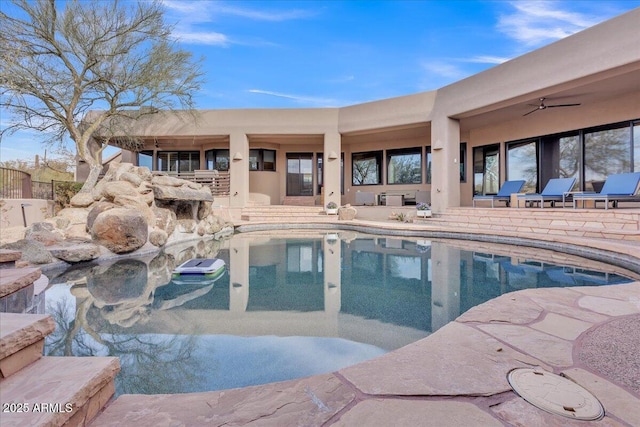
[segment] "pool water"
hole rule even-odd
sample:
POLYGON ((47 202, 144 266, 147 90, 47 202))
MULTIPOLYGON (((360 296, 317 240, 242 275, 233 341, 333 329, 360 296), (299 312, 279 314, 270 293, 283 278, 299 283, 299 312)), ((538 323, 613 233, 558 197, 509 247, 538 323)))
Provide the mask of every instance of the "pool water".
POLYGON ((319 233, 287 232, 288 238, 266 234, 241 234, 224 241, 201 241, 191 246, 175 246, 156 256, 116 260, 110 263, 77 265, 51 279, 53 285, 45 292, 47 311, 57 323, 56 331, 46 340, 46 355, 120 356, 121 372, 116 379, 116 393, 176 393, 225 389, 297 378, 337 370, 391 351, 429 335, 472 307, 505 293, 526 288, 606 285, 631 282, 627 277, 607 271, 607 265, 570 256, 561 257, 567 265, 550 264, 559 255, 539 250, 519 251, 516 255, 503 245, 491 250, 474 251, 472 242, 384 237, 349 232, 319 233), (193 257, 218 257, 226 262, 226 272, 215 280, 205 277, 171 278, 172 269, 193 257))

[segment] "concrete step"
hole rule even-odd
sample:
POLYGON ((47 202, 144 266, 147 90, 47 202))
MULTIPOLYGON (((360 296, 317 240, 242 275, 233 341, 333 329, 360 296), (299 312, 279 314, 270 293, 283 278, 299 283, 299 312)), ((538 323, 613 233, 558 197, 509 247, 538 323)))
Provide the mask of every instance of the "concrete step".
POLYGON ((7 378, 42 357, 45 337, 54 331, 55 327, 55 323, 51 317, 47 315, 35 314, 26 314, 0 313, 0 378, 7 378))
POLYGON ((1 380, 0 401, 4 410, 1 416, 2 427, 43 426, 85 426, 92 420, 111 398, 115 392, 114 379, 120 368, 118 358, 112 357, 43 357, 24 369, 8 378, 1 380))
POLYGON ((34 299, 35 293, 35 288, 34 283, 40 283, 42 278, 40 269, 36 268, 0 269, 0 312, 7 313, 20 313, 34 311, 34 306, 38 304, 38 300, 34 299))
POLYGON ((15 268, 15 262, 21 258, 21 252, 12 250, 4 249, 0 249, 0 269, 15 268))

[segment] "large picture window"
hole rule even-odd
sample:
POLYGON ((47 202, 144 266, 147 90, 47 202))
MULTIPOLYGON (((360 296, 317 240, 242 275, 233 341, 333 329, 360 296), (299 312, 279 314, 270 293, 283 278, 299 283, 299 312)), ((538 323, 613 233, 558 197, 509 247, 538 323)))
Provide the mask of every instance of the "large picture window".
POLYGON ((205 151, 206 167, 209 170, 229 171, 229 149, 220 149, 218 150, 209 150, 205 151))
POLYGON ((251 149, 249 152, 249 169, 252 171, 275 171, 276 162, 275 161, 275 150, 257 149, 251 149))
POLYGON ((375 151, 373 152, 354 153, 352 157, 352 183, 354 186, 363 185, 374 185, 382 183, 382 151, 375 151))
POLYGON ((387 184, 420 184, 422 181, 421 164, 422 162, 421 147, 407 149, 391 150, 387 150, 387 184))
POLYGON ((585 132, 584 137, 585 173, 585 182, 592 181, 605 180, 608 175, 627 172, 631 171, 631 148, 630 141, 631 135, 630 128, 628 125, 623 127, 585 132))
POLYGON ((197 169, 200 169, 200 153, 196 151, 177 151, 175 152, 163 151, 157 153, 157 158, 158 166, 157 170, 161 171, 179 173, 192 172, 197 169))
POLYGON ((533 193, 537 191, 538 175, 538 147, 537 140, 513 143, 507 144, 507 180, 525 180, 525 185, 522 192, 529 192, 533 193))

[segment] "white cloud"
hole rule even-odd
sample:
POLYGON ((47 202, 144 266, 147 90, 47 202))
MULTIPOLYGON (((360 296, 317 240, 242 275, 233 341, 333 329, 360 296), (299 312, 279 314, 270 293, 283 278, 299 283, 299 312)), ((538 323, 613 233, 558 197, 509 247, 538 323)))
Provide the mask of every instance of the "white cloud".
POLYGON ((277 92, 258 89, 251 89, 247 91, 250 93, 270 96, 292 100, 299 104, 305 104, 311 106, 333 107, 338 106, 345 105, 349 104, 345 102, 327 98, 311 97, 298 95, 281 93, 277 92))
POLYGON ((475 63, 490 64, 501 64, 511 59, 506 57, 488 56, 484 55, 477 56, 465 59, 460 59, 461 62, 475 63))
POLYGON ((500 31, 528 46, 538 45, 563 38, 594 25, 603 19, 581 13, 563 9, 561 3, 550 1, 518 1, 509 3, 516 9, 511 13, 500 16, 497 27, 500 31))
POLYGON ((187 31, 183 32, 179 31, 174 31, 172 36, 181 42, 192 44, 197 44, 213 46, 219 46, 224 47, 228 46, 231 42, 227 36, 221 33, 213 32, 207 32, 187 31))
POLYGON ((176 39, 184 43, 226 47, 232 44, 252 45, 263 46, 272 44, 263 40, 241 42, 236 39, 232 40, 228 35, 218 32, 209 30, 203 30, 201 26, 209 26, 221 17, 226 16, 232 16, 257 21, 279 22, 297 19, 301 19, 316 15, 314 11, 297 9, 270 11, 236 6, 217 1, 186 1, 164 0, 163 4, 172 17, 177 22, 173 34, 176 39))
POLYGON ((469 73, 457 66, 448 62, 445 62, 441 60, 433 60, 429 61, 424 61, 422 64, 422 68, 429 73, 449 79, 454 80, 460 79, 466 77, 469 73))

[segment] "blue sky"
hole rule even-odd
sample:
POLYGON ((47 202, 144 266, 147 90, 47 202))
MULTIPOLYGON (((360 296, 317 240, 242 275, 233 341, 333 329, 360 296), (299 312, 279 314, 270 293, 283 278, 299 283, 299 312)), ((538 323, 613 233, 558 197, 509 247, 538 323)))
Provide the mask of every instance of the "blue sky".
MULTIPOLYGON (((174 35, 183 48, 203 57, 206 83, 196 98, 198 108, 280 108, 335 107, 436 89, 555 41, 640 6, 640 0, 596 1, 331 1, 246 1, 164 0, 167 21, 175 24, 174 35)), ((24 132, 3 139, 0 145, 0 161, 30 158, 42 149, 37 137, 24 132)))

